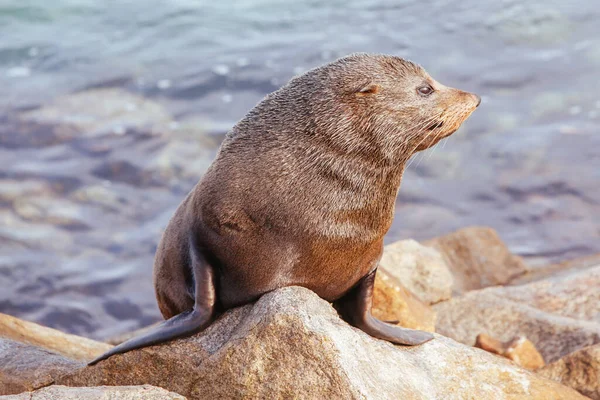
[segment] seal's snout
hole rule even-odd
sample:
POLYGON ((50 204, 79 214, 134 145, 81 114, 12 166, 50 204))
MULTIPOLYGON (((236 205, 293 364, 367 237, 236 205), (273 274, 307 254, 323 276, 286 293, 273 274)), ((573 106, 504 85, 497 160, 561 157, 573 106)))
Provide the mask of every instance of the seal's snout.
POLYGON ((477 108, 481 103, 481 97, 476 94, 468 92, 462 92, 463 96, 466 97, 466 98, 468 102, 474 105, 474 108, 477 108))

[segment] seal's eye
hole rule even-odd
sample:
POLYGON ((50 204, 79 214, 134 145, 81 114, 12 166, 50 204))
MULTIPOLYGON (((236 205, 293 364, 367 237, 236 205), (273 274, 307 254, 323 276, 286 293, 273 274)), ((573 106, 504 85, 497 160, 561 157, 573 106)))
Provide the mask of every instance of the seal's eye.
POLYGON ((427 96, 433 93, 434 89, 429 85, 425 85, 418 88, 417 87, 417 92, 422 95, 425 96, 427 96))

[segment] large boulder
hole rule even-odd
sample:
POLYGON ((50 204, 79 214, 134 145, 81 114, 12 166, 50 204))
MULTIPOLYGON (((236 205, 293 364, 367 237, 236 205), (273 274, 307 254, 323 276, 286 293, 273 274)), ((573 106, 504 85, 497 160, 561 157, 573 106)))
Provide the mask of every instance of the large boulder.
POLYGON ((439 250, 451 271, 454 278, 454 291, 458 293, 499 285, 504 285, 524 274, 529 270, 522 258, 512 254, 493 228, 481 227, 469 227, 422 243, 439 250))
POLYGON ((57 383, 73 386, 124 385, 149 384, 182 394, 192 399, 268 398, 337 399, 463 399, 467 398, 490 399, 584 399, 576 391, 516 367, 506 360, 437 335, 434 340, 417 347, 396 346, 374 338, 350 326, 341 320, 331 305, 306 288, 288 287, 266 294, 255 303, 228 311, 203 332, 187 338, 118 355, 96 365, 86 367, 60 379, 57 383))
POLYGON ((524 284, 554 276, 557 277, 571 274, 577 271, 579 271, 600 265, 600 254, 589 255, 564 261, 559 263, 536 267, 531 269, 525 274, 511 281, 510 284, 513 285, 524 284))
POLYGON ((112 386, 96 387, 70 387, 54 385, 32 392, 27 392, 16 395, 6 396, 0 396, 1 400, 185 400, 185 397, 175 393, 169 392, 164 389, 155 387, 149 385, 117 387, 112 386))
POLYGON ((0 338, 10 339, 35 346, 38 346, 72 359, 83 361, 89 361, 109 350, 113 346, 78 336, 67 334, 57 330, 26 321, 4 314, 0 313, 0 338))
POLYGON ((385 246, 379 269, 394 277, 421 300, 427 304, 434 304, 449 299, 452 293, 453 279, 452 274, 438 250, 424 246, 413 240, 403 240, 385 246))
MULTIPOLYGON (((419 300, 413 293, 408 290, 396 279, 385 271, 380 269, 377 273, 376 277, 372 311, 373 315, 382 320, 394 323, 400 326, 415 329, 423 330, 431 332, 435 331, 436 314, 430 307, 419 300)), ((149 326, 133 331, 114 336, 107 339, 107 343, 117 345, 133 337, 143 335, 160 323, 156 323, 149 326)))
POLYGON ((576 271, 569 275, 561 275, 519 286, 496 287, 470 292, 462 296, 434 306, 438 314, 437 331, 462 343, 472 345, 478 334, 486 334, 505 342, 516 336, 525 336, 532 341, 547 362, 553 362, 564 356, 577 350, 600 342, 600 266, 576 271))
POLYGON ((53 383, 56 378, 67 373, 72 372, 79 369, 86 364, 78 362, 40 348, 6 339, 0 339, 0 395, 16 394, 26 391, 31 391, 53 383))
POLYGON ((383 270, 378 270, 376 276, 373 300, 372 312, 375 317, 385 321, 394 323, 407 328, 423 330, 431 332, 435 332, 436 313, 428 305, 424 303, 412 293, 408 290, 396 279, 383 270))
POLYGON ((560 382, 577 390, 581 393, 595 400, 600 400, 600 345, 595 345, 583 349, 573 353, 537 371, 542 376, 560 382))

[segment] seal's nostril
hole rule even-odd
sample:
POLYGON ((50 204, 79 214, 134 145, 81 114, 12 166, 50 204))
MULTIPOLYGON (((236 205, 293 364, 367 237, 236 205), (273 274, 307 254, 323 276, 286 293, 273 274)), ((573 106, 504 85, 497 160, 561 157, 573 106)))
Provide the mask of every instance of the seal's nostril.
POLYGON ((477 99, 477 103, 476 107, 478 107, 481 103, 481 97, 477 95, 475 95, 476 99, 477 99))

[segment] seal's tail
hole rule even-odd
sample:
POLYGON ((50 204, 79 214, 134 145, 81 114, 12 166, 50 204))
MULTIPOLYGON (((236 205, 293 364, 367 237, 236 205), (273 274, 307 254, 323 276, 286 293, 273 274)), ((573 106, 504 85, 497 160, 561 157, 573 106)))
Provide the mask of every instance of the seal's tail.
POLYGON ((195 304, 193 309, 179 314, 167 320, 138 337, 133 338, 119 345, 92 361, 87 365, 93 365, 114 355, 127 352, 136 349, 157 344, 180 337, 188 336, 203 330, 211 323, 214 317, 216 297, 214 271, 212 267, 198 250, 192 240, 190 246, 190 255, 191 267, 195 284, 194 289, 195 304))
POLYGON ((116 346, 107 352, 90 362, 88 365, 93 365, 114 355, 124 353, 136 349, 161 343, 172 339, 191 335, 205 329, 212 320, 212 316, 204 312, 198 312, 194 309, 177 315, 162 323, 141 336, 132 338, 116 346))

